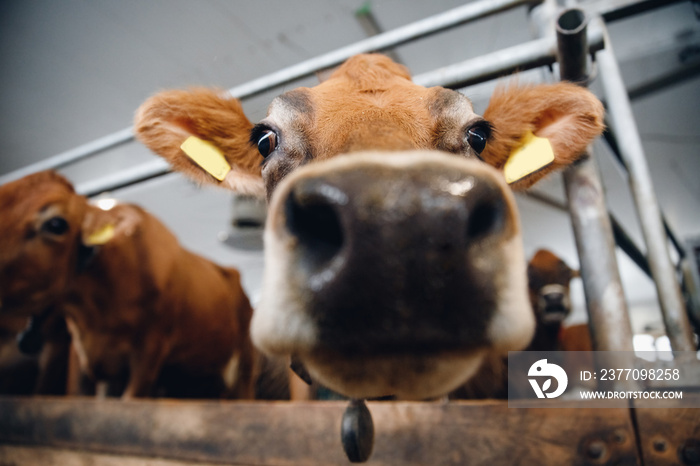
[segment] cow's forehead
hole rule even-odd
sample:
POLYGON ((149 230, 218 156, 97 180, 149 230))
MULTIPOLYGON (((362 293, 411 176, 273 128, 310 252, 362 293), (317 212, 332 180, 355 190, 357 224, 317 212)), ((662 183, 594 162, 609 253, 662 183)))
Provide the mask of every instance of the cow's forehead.
POLYGON ((346 111, 353 109, 345 106, 350 101, 354 102, 361 101, 370 105, 385 106, 393 105, 416 109, 428 109, 434 117, 448 117, 473 113, 473 106, 469 99, 458 92, 440 87, 427 88, 413 83, 406 68, 393 62, 386 57, 369 55, 352 58, 338 69, 329 79, 312 88, 300 88, 289 91, 275 98, 268 109, 268 114, 297 114, 310 115, 318 111, 335 110, 339 107, 346 111))
POLYGON ((273 99, 268 109, 268 113, 279 112, 293 112, 307 114, 314 112, 308 88, 298 88, 280 95, 273 99))
POLYGON ((473 104, 469 98, 458 92, 443 88, 436 87, 431 89, 434 97, 430 103, 430 110, 434 117, 439 118, 446 118, 455 119, 462 118, 466 115, 474 114, 473 104))
POLYGON ((268 108, 268 117, 266 121, 274 120, 277 125, 284 127, 297 128, 301 122, 308 122, 312 120, 314 112, 314 107, 307 88, 299 88, 283 94, 274 98, 268 108))
POLYGON ((410 81, 411 78, 410 73, 406 67, 396 63, 387 56, 379 54, 362 54, 350 58, 334 71, 327 82, 335 82, 340 80, 344 80, 350 82, 356 87, 367 90, 371 90, 379 88, 387 88, 392 82, 401 81, 410 81))
POLYGON ((30 215, 44 208, 49 205, 64 201, 75 194, 71 186, 57 180, 50 179, 46 179, 36 183, 32 182, 11 184, 4 186, 0 190, 0 210, 3 216, 11 215, 15 216, 30 215))
MULTIPOLYGON (((358 87, 345 80, 334 79, 323 83, 313 88, 298 88, 277 96, 270 104, 267 117, 264 121, 283 128, 294 128, 298 130, 313 123, 315 132, 327 130, 326 126, 330 126, 341 121, 356 122, 361 124, 380 119, 391 121, 399 125, 422 127, 424 131, 430 131, 436 122, 456 129, 470 121, 480 118, 474 111, 472 102, 461 93, 440 87, 427 88, 417 85, 410 81, 402 80, 396 85, 388 88, 378 84, 373 92, 365 87, 358 87)), ((316 133, 317 137, 325 135, 316 133)))

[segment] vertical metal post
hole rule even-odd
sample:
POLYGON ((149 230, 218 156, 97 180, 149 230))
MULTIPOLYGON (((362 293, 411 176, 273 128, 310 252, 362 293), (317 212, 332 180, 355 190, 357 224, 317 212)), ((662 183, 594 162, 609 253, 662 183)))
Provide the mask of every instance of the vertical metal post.
POLYGON ((626 89, 614 54, 608 38, 604 49, 595 55, 607 103, 610 122, 617 137, 621 157, 628 170, 630 185, 647 248, 647 255, 655 283, 667 334, 673 351, 695 351, 689 322, 675 270, 670 259, 668 248, 668 241, 661 218, 660 212, 638 130, 634 118, 626 89))
MULTIPOLYGON (((595 158, 589 157, 564 171, 564 179, 580 262, 594 351, 633 351, 633 335, 616 259, 614 239, 595 158)), ((556 25, 561 79, 582 83, 586 80, 586 61, 588 50, 586 39, 587 19, 584 12, 578 9, 568 9, 559 16, 556 25)))

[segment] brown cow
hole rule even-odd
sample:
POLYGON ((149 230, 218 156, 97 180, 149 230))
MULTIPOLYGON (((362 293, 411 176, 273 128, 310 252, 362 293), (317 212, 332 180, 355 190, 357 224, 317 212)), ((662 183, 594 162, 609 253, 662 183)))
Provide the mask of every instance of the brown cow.
POLYGON ((495 94, 483 118, 475 113, 469 100, 457 92, 439 87, 425 88, 412 83, 407 69, 378 54, 352 57, 319 86, 289 91, 274 99, 264 120, 253 126, 245 116, 238 101, 219 92, 204 90, 162 92, 145 102, 136 114, 136 134, 146 145, 191 177, 241 192, 268 196, 270 206, 265 235, 266 263, 262 301, 252 320, 253 341, 266 353, 296 355, 320 383, 351 397, 374 397, 392 394, 402 398, 427 398, 447 393, 471 377, 487 354, 523 349, 533 336, 534 320, 528 301, 525 264, 516 209, 511 191, 500 172, 513 152, 533 135, 547 139, 553 151, 553 162, 533 164, 510 186, 523 190, 549 172, 578 160, 588 143, 602 131, 603 106, 590 92, 570 84, 502 89, 495 94))
MULTIPOLYGON (((1 227, 0 293, 3 314, 37 315, 54 303, 65 315, 83 370, 98 380, 114 380, 125 376, 129 379, 123 394, 124 398, 153 395, 158 376, 172 374, 216 378, 227 395, 252 399, 256 360, 248 331, 252 309, 241 287, 239 273, 234 269, 221 267, 182 248, 175 237, 154 217, 135 205, 118 205, 107 212, 90 205, 85 198, 77 195, 67 180, 54 172, 41 172, 0 187, 0 209, 4 220, 1 227)), ((182 379, 171 377, 174 383, 183 383, 182 379)))
MULTIPOLYGON (((3 378, 12 380, 3 385, 7 392, 18 394, 64 394, 66 390, 66 374, 70 340, 63 318, 55 315, 54 307, 65 286, 65 276, 54 275, 52 257, 61 264, 72 255, 79 256, 63 239, 50 233, 64 227, 51 216, 51 211, 43 211, 29 221, 17 217, 32 205, 32 199, 26 199, 27 193, 40 193, 49 204, 60 195, 55 188, 41 189, 42 178, 31 178, 26 180, 25 189, 14 189, 15 183, 0 187, 0 215, 3 220, 0 224, 0 324, 4 338, 3 378), (27 357, 18 353, 17 338, 24 353, 34 357, 27 357)), ((64 207, 71 216, 74 209, 72 204, 64 207)))
POLYGON ((535 335, 527 350, 532 351, 555 351, 560 349, 559 340, 564 321, 571 311, 570 290, 570 281, 579 276, 579 272, 570 268, 563 260, 548 250, 540 249, 534 254, 529 263, 527 272, 530 300, 536 315, 537 325, 535 335))

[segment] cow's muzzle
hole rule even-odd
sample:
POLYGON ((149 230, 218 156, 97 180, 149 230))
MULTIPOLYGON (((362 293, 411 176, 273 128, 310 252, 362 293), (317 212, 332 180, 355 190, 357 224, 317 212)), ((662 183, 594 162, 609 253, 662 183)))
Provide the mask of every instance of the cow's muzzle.
POLYGON ((569 295, 569 291, 565 286, 557 284, 550 284, 543 287, 538 294, 538 301, 537 306, 541 321, 546 324, 553 323, 561 323, 571 313, 571 305, 569 295))
POLYGON ((485 351, 492 349, 503 351, 525 347, 532 333, 532 313, 528 308, 524 262, 513 196, 498 173, 481 163, 433 151, 403 154, 354 154, 303 167, 280 185, 272 199, 266 237, 266 267, 263 299, 253 319, 253 340, 266 352, 296 354, 319 381, 350 396, 402 395, 413 398, 419 386, 430 386, 429 395, 450 390, 474 372, 485 351))

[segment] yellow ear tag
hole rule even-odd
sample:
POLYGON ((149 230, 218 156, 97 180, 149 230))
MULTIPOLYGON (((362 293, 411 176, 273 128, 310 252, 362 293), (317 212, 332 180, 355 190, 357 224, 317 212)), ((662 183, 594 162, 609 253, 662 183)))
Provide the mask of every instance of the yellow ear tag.
POLYGON ((115 228, 113 224, 108 224, 103 227, 89 235, 84 241, 86 246, 90 246, 103 245, 110 241, 114 236, 115 232, 115 228))
POLYGON ((545 167, 554 161, 554 153, 550 142, 548 139, 535 136, 532 132, 528 132, 523 139, 523 144, 512 152, 504 167, 504 173, 507 184, 513 183, 545 167))
POLYGON ((231 170, 231 167, 224 157, 220 149, 210 142, 201 139, 195 136, 189 136, 180 147, 192 160, 221 182, 231 170))

